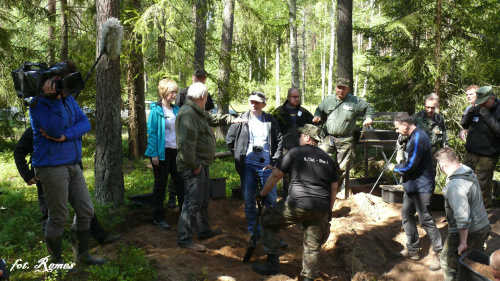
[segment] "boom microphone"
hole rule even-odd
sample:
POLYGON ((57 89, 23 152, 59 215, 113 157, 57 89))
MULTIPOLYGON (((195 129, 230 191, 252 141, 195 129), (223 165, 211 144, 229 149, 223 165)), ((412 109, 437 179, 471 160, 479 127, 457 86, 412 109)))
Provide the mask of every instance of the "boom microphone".
POLYGON ((114 59, 118 58, 121 52, 121 44, 123 37, 124 32, 123 27, 120 22, 117 18, 111 17, 106 20, 102 27, 100 34, 101 39, 100 46, 101 51, 99 56, 89 72, 83 83, 85 84, 97 64, 103 55, 106 54, 110 59, 114 59))

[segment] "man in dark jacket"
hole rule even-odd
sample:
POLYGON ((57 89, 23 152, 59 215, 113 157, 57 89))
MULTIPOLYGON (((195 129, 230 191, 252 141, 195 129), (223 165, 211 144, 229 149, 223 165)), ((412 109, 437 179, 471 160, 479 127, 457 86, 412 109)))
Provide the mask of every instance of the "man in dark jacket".
POLYGON ((439 256, 442 250, 442 241, 440 233, 436 226, 435 222, 429 211, 430 200, 435 188, 435 179, 432 162, 431 146, 429 138, 423 130, 415 126, 411 117, 406 113, 400 113, 395 117, 394 122, 397 131, 404 136, 409 136, 405 151, 407 161, 402 164, 387 164, 386 168, 403 175, 403 184, 404 190, 402 211, 402 224, 407 237, 406 249, 396 256, 408 257, 413 260, 419 260, 419 236, 415 221, 415 213, 417 213, 420 223, 427 233, 431 241, 434 252, 434 258, 430 268, 432 270, 440 270, 440 265, 439 256))
POLYGON ((493 174, 495 167, 498 162, 500 153, 500 107, 499 100, 493 94, 492 86, 480 87, 476 92, 476 97, 475 106, 470 108, 464 116, 462 120, 462 127, 468 130, 465 147, 467 152, 463 161, 463 164, 473 169, 478 179, 482 191, 483 203, 487 209, 492 207, 492 184, 493 174))
MULTIPOLYGON (((247 218, 248 230, 252 236, 255 230, 259 236, 260 229, 254 230, 254 225, 257 215, 256 203, 254 198, 257 191, 257 180, 262 187, 271 173, 278 159, 282 154, 282 137, 278 123, 270 114, 266 113, 262 110, 266 105, 266 96, 261 92, 256 91, 249 96, 250 110, 244 113, 240 118, 247 119, 249 123, 242 123, 231 125, 226 138, 226 144, 234 156, 236 169, 240 177, 245 204, 244 210, 247 218)), ((269 206, 273 204, 277 201, 277 192, 275 187, 267 197, 265 204, 269 206)))
MULTIPOLYGON (((287 100, 272 113, 273 117, 278 121, 283 138, 283 155, 287 153, 291 148, 299 146, 299 141, 300 135, 297 131, 297 128, 302 127, 306 124, 312 124, 313 115, 306 109, 301 107, 300 102, 301 96, 299 88, 289 88, 288 93, 287 100)), ((286 198, 290 181, 290 175, 286 174, 283 178, 283 197, 286 198)))
MULTIPOLYGON (((33 152, 33 129, 29 126, 25 131, 19 140, 14 151, 14 158, 17 169, 24 181, 29 185, 36 184, 37 188, 39 208, 43 216, 41 220, 42 233, 45 233, 45 229, 48 216, 48 210, 45 199, 41 182, 35 175, 34 171, 30 169, 31 161, 31 155, 33 152), (26 156, 30 154, 30 159, 28 163, 26 160, 26 156)), ((102 227, 98 221, 96 214, 95 213, 90 222, 90 232, 92 236, 101 243, 111 243, 120 239, 122 235, 111 235, 106 231, 102 227)), ((83 169, 83 167, 80 162, 81 169, 83 169)))

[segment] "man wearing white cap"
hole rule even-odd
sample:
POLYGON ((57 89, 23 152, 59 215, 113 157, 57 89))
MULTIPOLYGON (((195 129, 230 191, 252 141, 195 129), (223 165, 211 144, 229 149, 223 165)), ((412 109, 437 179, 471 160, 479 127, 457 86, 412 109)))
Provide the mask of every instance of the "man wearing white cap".
MULTIPOLYGON (((278 159, 282 154, 282 137, 278 122, 272 115, 264 112, 263 109, 266 105, 266 97, 264 93, 258 91, 251 93, 249 98, 250 106, 250 110, 246 111, 240 118, 247 119, 248 123, 232 124, 226 137, 226 142, 229 149, 233 154, 235 158, 235 165, 241 181, 242 191, 244 195, 244 209, 247 220, 249 233, 252 234, 256 231, 256 235, 260 236, 260 229, 253 229, 257 216, 257 212, 255 198, 257 187, 257 180, 262 187, 270 175, 278 159)), ((275 186, 269 194, 265 203, 266 207, 274 204, 277 200, 277 191, 275 186)))
POLYGON ((500 151, 500 104, 498 99, 493 94, 492 87, 488 86, 480 87, 476 92, 475 106, 470 108, 464 116, 462 120, 462 127, 468 130, 465 147, 467 152, 463 161, 463 164, 473 169, 477 177, 482 191, 483 203, 487 209, 492 207, 492 180, 495 167, 499 159, 500 151))

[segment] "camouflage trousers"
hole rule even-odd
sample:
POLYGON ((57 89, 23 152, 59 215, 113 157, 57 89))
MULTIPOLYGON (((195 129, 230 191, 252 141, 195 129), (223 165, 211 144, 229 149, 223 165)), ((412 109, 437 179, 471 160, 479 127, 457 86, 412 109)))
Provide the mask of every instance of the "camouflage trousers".
POLYGON ((266 208, 262 214, 261 220, 262 226, 262 243, 265 254, 279 254, 279 241, 278 234, 279 230, 288 226, 298 223, 302 223, 304 232, 303 237, 303 256, 301 277, 302 276, 312 279, 318 278, 318 260, 321 247, 327 240, 330 233, 330 224, 328 221, 328 213, 324 212, 303 210, 303 209, 290 207, 284 200, 280 200, 275 207, 266 208))
POLYGON ((344 171, 340 177, 338 183, 340 188, 345 178, 348 165, 351 165, 354 156, 353 149, 353 136, 344 137, 340 137, 326 136, 320 144, 319 147, 327 153, 332 156, 333 159, 336 160, 340 167, 340 169, 344 171))
MULTIPOLYGON (((457 251, 460 241, 459 233, 449 233, 449 234, 445 241, 440 257, 441 266, 443 273, 445 281, 452 281, 457 280, 459 259, 458 251, 457 251)), ((490 224, 475 232, 468 233, 467 240, 468 249, 473 249, 484 250, 484 243, 488 237, 491 230, 490 224)))
POLYGON ((482 193, 483 201, 485 208, 492 208, 492 200, 493 178, 493 174, 495 167, 498 162, 499 156, 493 157, 480 156, 469 152, 467 152, 463 160, 463 164, 473 169, 477 177, 482 193))

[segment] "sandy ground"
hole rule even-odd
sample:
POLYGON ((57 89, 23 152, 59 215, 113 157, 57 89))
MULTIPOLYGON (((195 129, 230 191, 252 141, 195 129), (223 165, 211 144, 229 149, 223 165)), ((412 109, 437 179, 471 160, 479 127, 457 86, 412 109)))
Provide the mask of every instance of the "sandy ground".
MULTIPOLYGON (((210 250, 205 253, 199 253, 189 250, 176 248, 177 221, 179 214, 177 210, 168 210, 167 221, 173 226, 171 231, 161 230, 153 224, 152 210, 131 210, 120 230, 123 235, 122 242, 142 248, 157 270, 159 280, 196 280, 197 276, 207 275, 209 280, 271 280, 275 281, 288 280, 302 280, 300 273, 302 265, 302 230, 300 225, 291 226, 280 232, 281 237, 290 245, 280 253, 280 275, 269 277, 257 274, 251 268, 252 263, 263 263, 266 257, 258 246, 250 263, 243 263, 242 259, 249 244, 242 201, 230 198, 211 200, 209 208, 210 223, 213 228, 221 227, 224 231, 220 236, 200 242, 210 250)), ((427 268, 432 258, 429 239, 424 230, 419 226, 421 241, 421 261, 412 261, 394 257, 394 253, 403 250, 406 240, 401 224, 400 213, 402 204, 384 203, 381 198, 363 193, 358 193, 345 200, 337 200, 329 237, 320 255, 320 280, 396 280, 400 281, 419 280, 429 280, 438 281, 443 280, 441 271, 432 272, 427 268)), ((496 209, 489 212, 493 233, 487 242, 486 253, 490 254, 495 250, 500 248, 500 221, 500 210, 496 209)), ((447 234, 447 228, 444 211, 433 213, 444 240, 447 234)), ((120 244, 114 243, 97 250, 104 256, 112 256, 120 244)))

